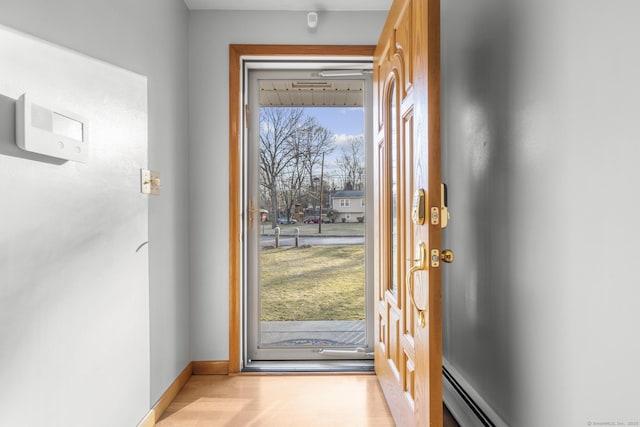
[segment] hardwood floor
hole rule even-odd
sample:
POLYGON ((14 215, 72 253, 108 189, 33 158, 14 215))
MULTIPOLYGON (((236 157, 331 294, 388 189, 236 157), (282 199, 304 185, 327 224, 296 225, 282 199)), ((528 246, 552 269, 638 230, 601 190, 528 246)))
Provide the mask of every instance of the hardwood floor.
POLYGON ((375 375, 342 375, 238 375, 234 376, 202 375, 193 375, 162 416, 156 425, 160 427, 275 426, 335 427, 340 426, 395 426, 375 375))

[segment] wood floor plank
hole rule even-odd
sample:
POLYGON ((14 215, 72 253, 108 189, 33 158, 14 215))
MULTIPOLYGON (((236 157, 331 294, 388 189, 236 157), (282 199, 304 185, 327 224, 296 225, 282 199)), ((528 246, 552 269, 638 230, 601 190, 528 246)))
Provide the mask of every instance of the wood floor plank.
MULTIPOLYGON (((163 427, 207 427, 264 426, 347 427, 391 427, 394 423, 375 375, 341 375, 196 375, 192 376, 161 417, 156 426, 163 427)), ((445 406, 444 427, 459 427, 445 406)))
POLYGON ((157 423, 158 427, 271 426, 331 426, 395 426, 376 379, 375 375, 251 375, 225 376, 211 375, 203 376, 193 375, 157 423))

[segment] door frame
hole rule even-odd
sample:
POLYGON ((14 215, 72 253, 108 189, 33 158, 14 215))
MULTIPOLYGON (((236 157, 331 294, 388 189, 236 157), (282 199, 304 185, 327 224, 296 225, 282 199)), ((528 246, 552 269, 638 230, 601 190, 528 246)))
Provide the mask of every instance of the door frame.
POLYGON ((366 58, 373 58, 376 45, 288 45, 230 44, 229 49, 229 373, 239 373, 241 369, 242 346, 242 225, 244 210, 242 204, 242 151, 243 119, 245 113, 242 106, 243 61, 249 58, 256 59, 268 57, 281 59, 286 58, 304 59, 333 57, 361 59, 366 58))

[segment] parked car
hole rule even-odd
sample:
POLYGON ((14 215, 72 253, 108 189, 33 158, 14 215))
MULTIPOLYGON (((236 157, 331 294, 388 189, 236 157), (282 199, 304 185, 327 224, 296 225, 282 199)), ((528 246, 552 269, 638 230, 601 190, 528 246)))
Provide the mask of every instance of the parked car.
MULTIPOLYGON (((310 216, 305 218, 303 222, 306 224, 312 224, 310 223, 316 224, 319 222, 319 218, 316 214, 316 216, 310 216)), ((325 223, 331 223, 333 222, 332 219, 325 217, 323 217, 322 222, 325 223)))
POLYGON ((289 219, 285 217, 280 217, 277 219, 277 223, 280 224, 296 224, 297 222, 297 220, 293 218, 289 219))

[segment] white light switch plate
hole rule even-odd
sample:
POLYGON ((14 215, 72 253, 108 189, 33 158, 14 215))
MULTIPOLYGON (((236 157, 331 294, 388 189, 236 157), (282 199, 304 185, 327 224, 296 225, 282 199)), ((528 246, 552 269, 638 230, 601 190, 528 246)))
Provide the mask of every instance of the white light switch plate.
POLYGON ((149 170, 141 169, 141 191, 143 194, 158 195, 160 194, 160 176, 159 172, 149 170))

